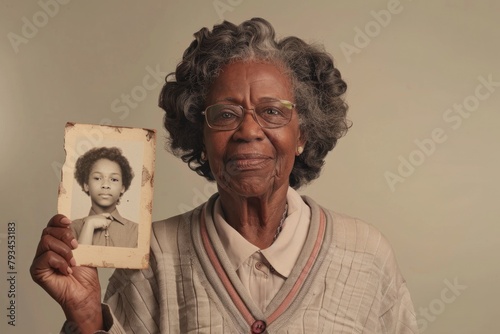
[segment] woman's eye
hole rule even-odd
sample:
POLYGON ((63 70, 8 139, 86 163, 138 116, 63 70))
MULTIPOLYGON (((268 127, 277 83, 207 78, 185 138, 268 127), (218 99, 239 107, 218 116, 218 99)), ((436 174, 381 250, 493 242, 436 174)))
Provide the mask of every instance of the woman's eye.
POLYGON ((234 118, 239 116, 232 110, 227 108, 220 110, 217 117, 226 119, 229 118, 234 118))
POLYGON ((284 116, 283 112, 279 109, 274 107, 267 107, 263 109, 258 113, 263 117, 271 118, 278 117, 284 117, 284 116))
POLYGON ((264 110, 264 113, 268 115, 279 115, 280 113, 280 111, 276 109, 272 108, 268 108, 264 110))
POLYGON ((233 112, 229 111, 224 111, 219 114, 220 119, 221 118, 226 119, 237 117, 236 116, 233 112))
POLYGON ((120 180, 116 178, 114 178, 110 179, 114 182, 118 182, 120 180))
POLYGON ((226 110, 222 110, 217 113, 213 115, 212 114, 213 118, 210 120, 215 123, 219 122, 223 123, 222 122, 226 123, 227 122, 231 122, 236 118, 239 116, 234 112, 230 110, 224 109, 226 110))

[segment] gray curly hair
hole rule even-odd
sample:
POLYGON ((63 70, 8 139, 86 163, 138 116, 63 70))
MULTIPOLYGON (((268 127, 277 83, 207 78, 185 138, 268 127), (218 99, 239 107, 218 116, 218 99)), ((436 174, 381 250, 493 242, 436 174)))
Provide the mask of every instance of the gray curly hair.
POLYGON ((206 97, 211 85, 215 80, 224 66, 232 62, 255 60, 275 64, 284 70, 291 80, 293 87, 301 134, 307 140, 303 153, 295 158, 295 162, 289 178, 290 186, 296 189, 318 177, 328 152, 334 148, 337 142, 347 131, 351 124, 346 118, 348 108, 342 97, 347 88, 338 69, 334 65, 332 57, 320 46, 309 44, 296 37, 287 37, 277 41, 272 24, 261 18, 254 18, 237 25, 226 21, 213 27, 212 31, 204 27, 194 35, 195 39, 185 51, 182 60, 178 65, 175 72, 169 74, 160 95, 159 105, 165 112, 164 125, 169 134, 168 144, 172 153, 181 158, 192 169, 209 180, 214 180, 208 161, 202 160, 204 119, 201 113, 206 107, 206 97))

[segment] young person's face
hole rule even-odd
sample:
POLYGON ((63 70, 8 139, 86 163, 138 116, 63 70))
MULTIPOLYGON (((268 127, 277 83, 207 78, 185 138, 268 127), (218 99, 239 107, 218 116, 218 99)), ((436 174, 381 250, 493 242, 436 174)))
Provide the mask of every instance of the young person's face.
POLYGON ((90 171, 88 183, 84 185, 84 190, 89 193, 91 199, 92 207, 97 214, 106 212, 110 213, 114 211, 117 203, 120 197, 125 191, 122 180, 122 174, 120 166, 116 162, 106 159, 100 159, 94 163, 90 171))

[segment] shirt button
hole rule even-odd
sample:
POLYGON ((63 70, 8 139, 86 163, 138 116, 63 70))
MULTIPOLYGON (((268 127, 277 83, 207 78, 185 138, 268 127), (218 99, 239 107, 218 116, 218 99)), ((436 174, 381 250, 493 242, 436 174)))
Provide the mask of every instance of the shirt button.
POLYGON ((252 333, 258 334, 263 333, 266 329, 266 324, 265 322, 261 320, 257 320, 252 324, 251 329, 252 333))
POLYGON ((255 268, 259 270, 262 268, 262 263, 261 262, 257 262, 255 265, 255 268))

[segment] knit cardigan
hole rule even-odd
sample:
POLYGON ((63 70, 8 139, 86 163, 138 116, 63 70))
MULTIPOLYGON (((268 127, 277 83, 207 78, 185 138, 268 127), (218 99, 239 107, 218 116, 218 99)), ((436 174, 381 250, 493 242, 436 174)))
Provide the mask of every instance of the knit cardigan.
POLYGON ((311 209, 311 222, 306 242, 294 268, 282 287, 265 311, 260 310, 253 302, 231 265, 217 234, 211 215, 215 199, 215 195, 207 203, 185 214, 154 223, 149 268, 145 270, 116 270, 110 279, 103 307, 104 321, 109 333, 364 333, 417 333, 416 319, 408 289, 397 265, 392 249, 384 237, 373 227, 359 220, 325 210, 308 197, 302 197, 311 209))

